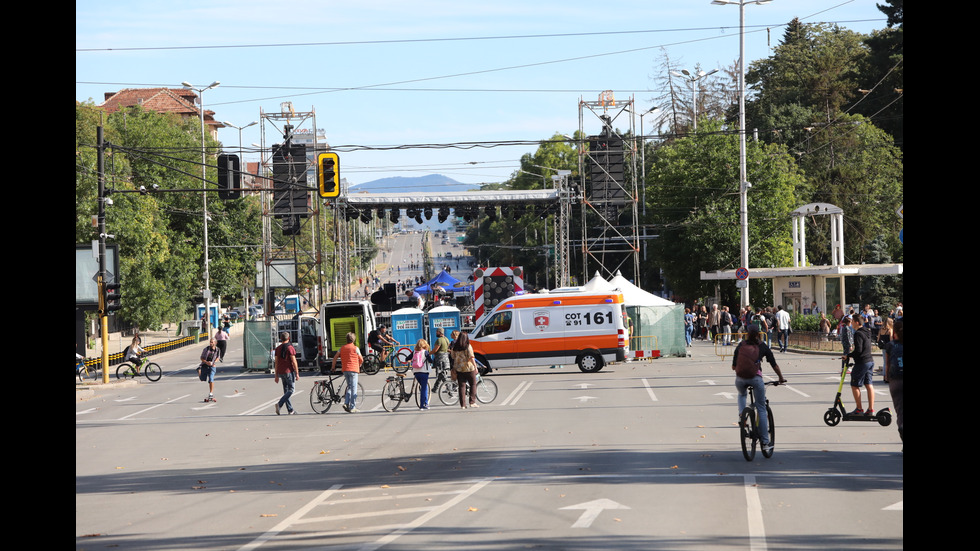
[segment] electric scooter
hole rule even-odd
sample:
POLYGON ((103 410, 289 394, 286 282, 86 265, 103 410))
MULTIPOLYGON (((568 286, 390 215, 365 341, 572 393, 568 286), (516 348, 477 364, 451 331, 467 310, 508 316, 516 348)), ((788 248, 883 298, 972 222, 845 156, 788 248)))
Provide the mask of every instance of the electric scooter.
POLYGON ((885 408, 876 412, 875 414, 869 415, 863 413, 855 414, 847 412, 842 402, 841 397, 842 391, 848 368, 852 366, 845 357, 842 361, 842 369, 840 382, 834 405, 825 412, 823 419, 828 426, 836 426, 841 420, 848 421, 876 421, 882 426, 888 426, 891 422, 892 416, 889 408, 885 408))

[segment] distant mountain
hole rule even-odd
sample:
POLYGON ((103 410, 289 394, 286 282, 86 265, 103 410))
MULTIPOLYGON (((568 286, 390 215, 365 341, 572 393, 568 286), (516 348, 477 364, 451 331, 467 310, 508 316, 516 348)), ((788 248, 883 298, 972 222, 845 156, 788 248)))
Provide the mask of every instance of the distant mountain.
POLYGON ((479 185, 462 183, 443 175, 433 174, 428 176, 410 177, 394 177, 384 178, 350 186, 349 191, 353 193, 361 192, 378 193, 405 193, 414 192, 433 193, 479 190, 479 185))

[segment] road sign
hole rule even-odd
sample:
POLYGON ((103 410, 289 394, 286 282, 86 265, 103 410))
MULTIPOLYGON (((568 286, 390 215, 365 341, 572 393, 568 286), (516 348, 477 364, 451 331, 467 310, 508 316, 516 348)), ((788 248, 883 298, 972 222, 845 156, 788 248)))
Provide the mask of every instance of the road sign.
POLYGON ((744 280, 748 278, 749 274, 748 270, 744 267, 739 267, 736 271, 735 275, 738 280, 744 280))

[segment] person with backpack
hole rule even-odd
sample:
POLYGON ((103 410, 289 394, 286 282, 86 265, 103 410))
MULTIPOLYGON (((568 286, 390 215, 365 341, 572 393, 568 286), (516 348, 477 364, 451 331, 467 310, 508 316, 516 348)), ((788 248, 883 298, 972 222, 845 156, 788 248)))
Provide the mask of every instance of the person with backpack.
POLYGON ((903 425, 903 380, 904 376, 903 367, 903 347, 904 343, 903 326, 903 318, 894 321, 892 326, 891 339, 885 346, 883 350, 885 370, 884 381, 889 385, 889 389, 896 412, 896 421, 901 440, 904 442, 903 425))
POLYGON ((299 372, 295 349, 290 343, 290 335, 288 331, 282 331, 280 335, 280 344, 275 350, 274 354, 275 358, 274 381, 278 384, 281 379, 284 392, 282 397, 275 405, 275 412, 279 416, 281 408, 285 405, 289 414, 295 414, 290 398, 294 391, 296 382, 299 378, 299 372))
POLYGON ((430 369, 427 361, 429 353, 430 347, 428 343, 425 339, 419 339, 416 344, 412 355, 411 364, 415 378, 418 382, 420 395, 419 396, 419 410, 428 410, 429 394, 428 378, 430 369))
POLYGON ((762 376, 762 363, 763 357, 767 360, 777 375, 780 383, 784 384, 785 380, 769 346, 762 341, 759 328, 751 324, 748 329, 746 338, 737 346, 733 354, 732 367, 736 374, 735 385, 738 395, 738 411, 741 412, 746 407, 747 397, 747 387, 752 387, 759 420, 758 425, 763 451, 771 449, 772 445, 769 441, 768 420, 766 409, 765 385, 762 376))

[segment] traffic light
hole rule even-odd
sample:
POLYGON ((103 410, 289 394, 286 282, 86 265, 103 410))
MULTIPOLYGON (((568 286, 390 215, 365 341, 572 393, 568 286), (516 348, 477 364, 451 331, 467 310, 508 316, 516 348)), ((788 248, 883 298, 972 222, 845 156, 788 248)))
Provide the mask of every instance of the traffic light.
POLYGON ((339 156, 335 153, 322 153, 318 156, 319 174, 319 192, 321 197, 338 197, 340 192, 340 186, 339 182, 340 178, 339 156))
POLYGON ((218 193, 220 198, 225 200, 236 199, 241 196, 241 180, 240 161, 238 155, 228 154, 220 154, 218 157, 218 164, 217 168, 218 178, 218 193))
POLYGON ((102 313, 104 316, 121 309, 121 284, 117 282, 113 283, 108 283, 104 284, 104 293, 102 313))

